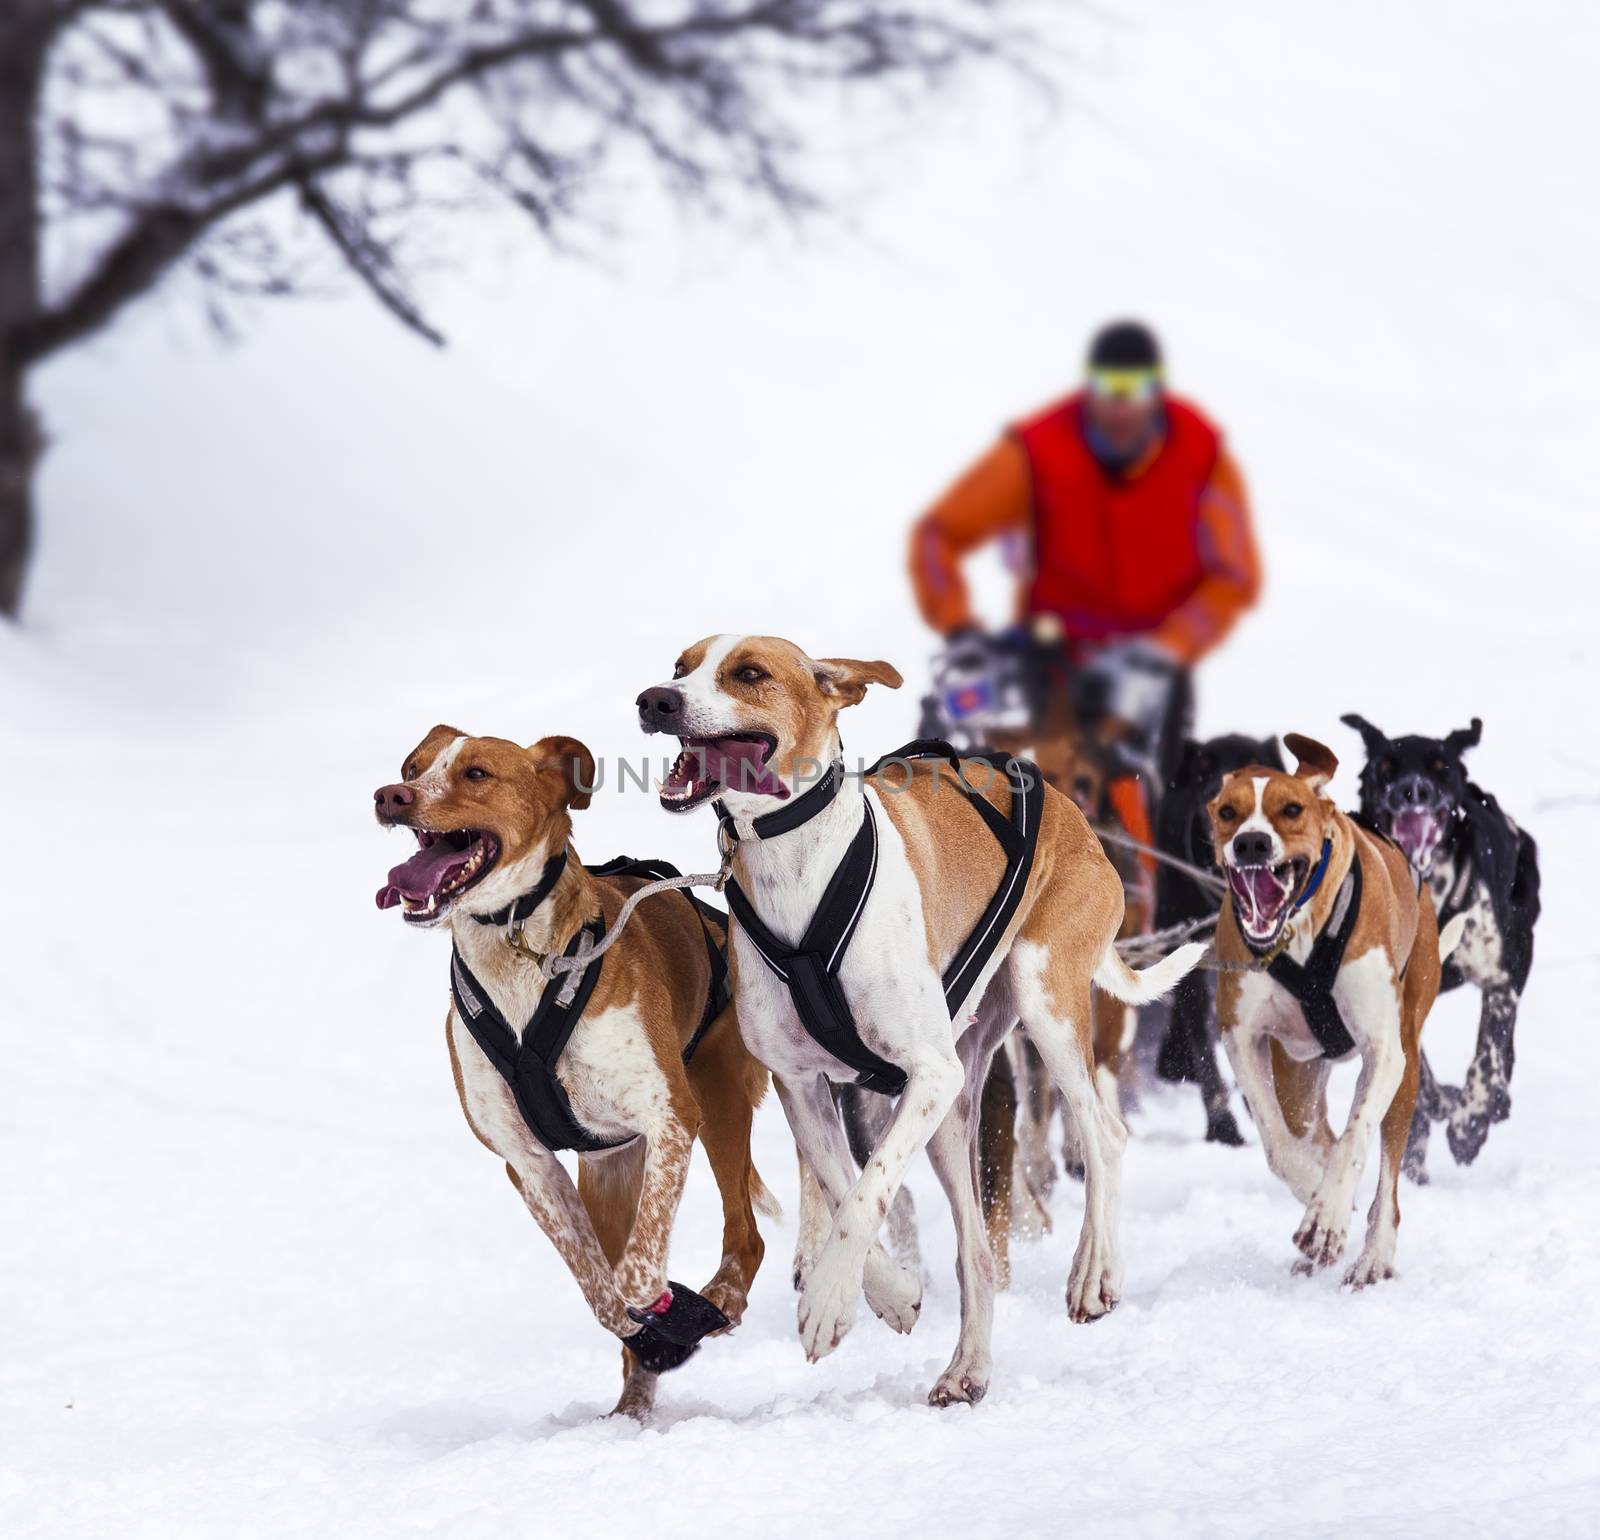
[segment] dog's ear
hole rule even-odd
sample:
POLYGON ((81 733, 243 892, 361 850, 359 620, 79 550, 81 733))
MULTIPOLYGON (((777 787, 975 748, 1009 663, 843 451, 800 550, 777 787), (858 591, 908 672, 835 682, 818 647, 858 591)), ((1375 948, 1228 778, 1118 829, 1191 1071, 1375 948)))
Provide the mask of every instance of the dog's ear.
POLYGON ((1444 741, 1446 747, 1454 754, 1458 756, 1466 750, 1475 746, 1480 742, 1482 729, 1482 720, 1474 716, 1468 728, 1454 730, 1447 735, 1444 741))
POLYGON ((1287 767, 1284 762, 1281 748, 1277 735, 1261 740, 1259 745, 1261 756, 1260 762, 1264 765, 1286 771, 1287 767))
POLYGON ((1359 714, 1347 713, 1340 717, 1342 723, 1357 730, 1360 734, 1369 757, 1375 757, 1382 753, 1389 745, 1389 740, 1385 734, 1359 714))
POLYGON ((590 751, 580 740, 567 736, 556 735, 544 738, 531 745, 528 751, 538 771, 559 776, 564 784, 564 803, 571 808, 581 810, 590 806, 592 792, 597 788, 595 761, 590 751))
POLYGON ((1298 759, 1293 775, 1318 792, 1333 779, 1338 767, 1338 760, 1331 750, 1321 743, 1297 733, 1284 735, 1283 744, 1298 759))
POLYGON ((896 689, 903 684, 902 676, 891 664, 880 660, 870 661, 838 658, 815 660, 815 677, 819 688, 824 695, 838 698, 843 705, 855 705, 864 698, 867 685, 875 683, 896 689))

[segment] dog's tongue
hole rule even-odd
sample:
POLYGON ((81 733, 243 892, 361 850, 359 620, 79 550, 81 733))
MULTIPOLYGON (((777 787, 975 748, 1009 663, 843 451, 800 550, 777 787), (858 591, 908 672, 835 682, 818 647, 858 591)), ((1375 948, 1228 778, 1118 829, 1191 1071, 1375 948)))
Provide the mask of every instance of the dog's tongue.
POLYGON ((1265 867, 1235 869, 1233 874, 1235 885, 1247 895, 1259 911, 1270 911, 1283 898, 1284 888, 1269 868, 1265 867))
POLYGON ((1265 923, 1277 914, 1286 899, 1288 890, 1268 866, 1254 867, 1229 867, 1227 875, 1236 899, 1241 900, 1249 906, 1248 924, 1252 929, 1265 930, 1265 923))
POLYGON ((766 746, 756 741, 729 738, 709 740, 688 746, 682 763, 696 783, 715 781, 725 789, 767 794, 787 799, 789 792, 782 782, 763 762, 766 746))
POLYGON ((1440 831, 1440 821, 1437 813, 1430 809, 1400 811, 1391 815, 1391 833, 1396 843, 1400 846, 1414 866, 1423 867, 1428 862, 1440 831))
POLYGON ((449 874, 468 861, 470 850, 455 850, 447 841, 441 839, 390 870, 387 885, 376 894, 377 907, 385 909, 400 904, 402 897, 422 902, 435 891, 449 874))

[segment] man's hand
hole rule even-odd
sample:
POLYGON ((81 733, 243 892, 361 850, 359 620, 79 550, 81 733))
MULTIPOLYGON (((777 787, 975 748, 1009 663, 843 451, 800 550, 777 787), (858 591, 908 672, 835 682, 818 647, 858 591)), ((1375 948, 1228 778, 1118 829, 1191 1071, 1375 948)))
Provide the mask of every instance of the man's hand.
POLYGON ((1084 714, 1114 717, 1128 723, 1144 748, 1154 747, 1170 706, 1179 671, 1178 660, 1164 648, 1146 638, 1131 638, 1108 643, 1085 664, 1080 675, 1084 714))

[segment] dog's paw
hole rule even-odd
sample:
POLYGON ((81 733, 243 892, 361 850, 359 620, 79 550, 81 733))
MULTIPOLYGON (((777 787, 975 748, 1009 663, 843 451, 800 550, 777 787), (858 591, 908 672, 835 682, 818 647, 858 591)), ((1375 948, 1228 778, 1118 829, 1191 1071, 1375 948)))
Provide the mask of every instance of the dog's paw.
POLYGON ((1346 1272, 1342 1284, 1353 1289, 1360 1289, 1395 1276, 1392 1255, 1370 1247, 1364 1248, 1357 1260, 1346 1272))
POLYGON ((1348 1238, 1349 1220, 1349 1205, 1315 1197, 1308 1205, 1300 1226, 1294 1235, 1294 1243, 1311 1269, 1332 1266, 1343 1253, 1348 1238))
POLYGON ((1208 1125, 1205 1137, 1206 1142, 1214 1142, 1233 1147, 1242 1147, 1245 1142, 1234 1115, 1231 1110, 1225 1110, 1208 1119, 1208 1125))
POLYGON ((929 1392, 928 1403, 936 1408, 960 1404, 975 1405, 983 1399, 988 1390, 989 1368, 987 1361, 979 1362, 975 1356, 969 1357, 959 1353, 929 1392))
POLYGON ((1069 1319, 1080 1324, 1095 1321, 1110 1313, 1120 1301, 1121 1269, 1110 1247, 1095 1236, 1085 1234, 1080 1241, 1069 1278, 1066 1300, 1069 1319))
POLYGON ((830 1250, 825 1249, 806 1281, 798 1302, 797 1317, 800 1340, 808 1361, 814 1362, 832 1353, 854 1325, 857 1301, 861 1292, 861 1278, 853 1274, 830 1250))
POLYGON ((1467 1166, 1473 1163, 1486 1141, 1490 1125, 1489 1117, 1480 1112, 1468 1112, 1458 1109, 1446 1121, 1446 1138, 1453 1158, 1458 1165, 1467 1166))
POLYGON ((864 1273, 863 1290, 869 1306, 877 1316, 899 1334, 908 1334, 919 1319, 922 1302, 922 1285, 920 1272, 897 1265, 880 1246, 875 1245, 868 1258, 864 1273))
POLYGON ((702 1292, 704 1297, 728 1318, 728 1325, 712 1335, 721 1335, 739 1326, 748 1304, 747 1292, 734 1281, 714 1279, 702 1292))

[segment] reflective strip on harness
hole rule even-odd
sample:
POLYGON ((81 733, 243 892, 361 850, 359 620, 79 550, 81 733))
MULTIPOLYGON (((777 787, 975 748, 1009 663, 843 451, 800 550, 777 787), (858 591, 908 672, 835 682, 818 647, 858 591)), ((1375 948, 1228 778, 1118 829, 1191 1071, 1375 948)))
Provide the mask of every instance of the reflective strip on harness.
MULTIPOLYGON (((863 796, 863 819, 798 945, 788 946, 762 921, 736 882, 726 884, 730 908, 767 966, 788 986, 798 1015, 807 1033, 829 1054, 855 1070, 857 1085, 894 1096, 905 1087, 906 1073, 874 1052, 862 1039, 837 975, 861 917, 878 870, 877 821, 870 800, 863 796)), ((868 779, 888 765, 902 763, 914 774, 913 761, 938 757, 951 763, 963 794, 988 825, 1005 852, 1007 864, 996 893, 942 977, 947 1008, 953 1018, 982 976, 1022 898, 1033 861, 1045 795, 1043 778, 1033 764, 1004 755, 960 754, 940 740, 919 740, 882 759, 863 773, 868 779), (964 778, 963 761, 1005 771, 1011 793, 1010 818, 1000 813, 964 778)), ((757 837, 770 837, 757 819, 757 837)))

